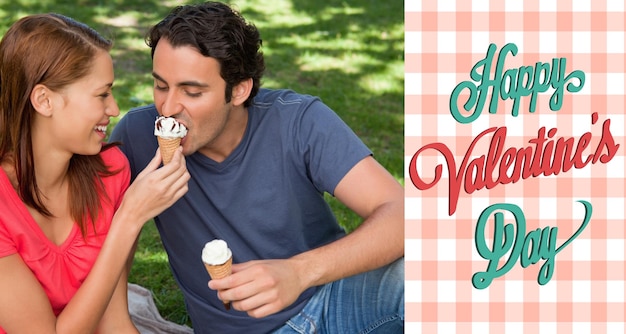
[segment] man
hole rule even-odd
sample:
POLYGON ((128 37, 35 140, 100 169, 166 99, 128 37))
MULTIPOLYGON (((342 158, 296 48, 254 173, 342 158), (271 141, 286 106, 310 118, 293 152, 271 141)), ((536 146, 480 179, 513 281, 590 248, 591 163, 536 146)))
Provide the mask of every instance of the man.
POLYGON ((402 186, 373 158, 372 153, 338 116, 317 98, 285 90, 259 89, 264 67, 259 31, 228 6, 217 1, 178 7, 149 31, 147 38, 153 57, 154 104, 132 110, 120 120, 112 135, 111 140, 120 141, 135 174, 147 164, 158 145, 152 131, 157 115, 174 117, 189 129, 181 144, 191 178, 188 193, 172 207, 155 218, 174 275, 184 295, 188 311, 196 333, 314 333, 402 332, 404 320, 404 194, 402 186), (226 240, 233 253, 233 273, 227 278, 210 280, 201 260, 203 245, 214 239, 226 240), (330 193, 364 219, 359 228, 347 235, 337 222, 323 196, 324 192, 330 193), (232 310, 226 310, 222 301, 231 302, 232 310))

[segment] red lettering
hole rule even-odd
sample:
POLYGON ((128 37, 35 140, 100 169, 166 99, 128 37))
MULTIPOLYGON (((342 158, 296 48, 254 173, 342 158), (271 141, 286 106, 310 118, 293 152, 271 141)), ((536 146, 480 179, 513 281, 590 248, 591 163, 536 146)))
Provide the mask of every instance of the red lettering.
MULTIPOLYGON (((424 181, 417 167, 417 159, 424 151, 432 149, 437 151, 444 157, 448 170, 449 205, 448 210, 449 215, 455 214, 462 184, 467 194, 484 189, 491 189, 500 184, 507 184, 531 177, 557 175, 562 172, 568 172, 571 168, 582 169, 590 163, 594 164, 598 162, 606 164, 615 156, 620 145, 616 144, 610 129, 610 122, 608 118, 603 124, 601 139, 595 150, 591 153, 586 153, 593 135, 589 132, 582 135, 578 141, 574 138, 555 138, 558 131, 555 127, 546 132, 545 126, 539 129, 537 137, 529 140, 529 146, 521 148, 505 147, 507 128, 503 127, 492 127, 480 133, 471 143, 458 169, 453 154, 444 143, 432 143, 422 147, 413 156, 409 165, 409 175, 414 186, 420 190, 427 190, 434 186, 441 180, 443 167, 440 163, 435 167, 434 176, 431 182, 424 181), (493 132, 487 154, 471 159, 474 154, 473 150, 482 139, 493 132), (494 180, 494 172, 498 173, 494 180)), ((597 113, 592 114, 592 125, 597 121, 597 113)))

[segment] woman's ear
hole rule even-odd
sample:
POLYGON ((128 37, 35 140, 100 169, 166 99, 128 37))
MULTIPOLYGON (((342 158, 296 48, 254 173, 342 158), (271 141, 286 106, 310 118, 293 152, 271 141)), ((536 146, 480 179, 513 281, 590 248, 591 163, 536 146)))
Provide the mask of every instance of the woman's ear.
POLYGON ((37 84, 33 89, 30 95, 30 99, 31 103, 36 111, 42 115, 48 117, 52 115, 53 107, 53 103, 52 99, 53 92, 47 87, 41 84, 37 84))
POLYGON ((243 81, 233 87, 232 93, 232 97, 231 101, 233 105, 242 105, 248 98, 250 94, 253 85, 253 81, 250 77, 249 79, 243 81))

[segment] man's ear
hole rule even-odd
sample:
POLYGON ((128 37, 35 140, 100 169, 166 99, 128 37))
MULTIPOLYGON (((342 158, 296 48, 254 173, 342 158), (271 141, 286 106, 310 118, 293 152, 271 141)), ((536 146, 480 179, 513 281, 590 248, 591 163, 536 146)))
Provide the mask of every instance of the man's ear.
POLYGON ((250 77, 249 79, 243 81, 233 87, 232 93, 232 97, 231 101, 233 105, 242 105, 248 98, 250 94, 253 85, 253 81, 250 77))
POLYGON ((54 93, 47 87, 41 84, 37 84, 33 89, 30 95, 30 99, 31 103, 36 111, 42 115, 48 117, 52 115, 53 107, 53 101, 52 101, 54 93))

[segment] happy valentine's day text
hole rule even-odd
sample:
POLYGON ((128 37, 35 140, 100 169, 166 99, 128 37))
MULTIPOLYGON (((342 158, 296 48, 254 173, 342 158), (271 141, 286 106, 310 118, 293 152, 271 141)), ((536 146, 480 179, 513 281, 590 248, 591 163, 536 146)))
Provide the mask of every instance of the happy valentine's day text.
MULTIPOLYGON (((456 211, 461 187, 468 194, 484 189, 490 189, 532 177, 556 175, 598 163, 607 164, 616 155, 620 145, 616 143, 611 132, 611 120, 607 119, 602 123, 601 134, 595 145, 591 146, 593 135, 590 131, 582 134, 579 139, 556 136, 558 129, 541 127, 536 137, 528 140, 529 146, 518 148, 506 146, 507 126, 491 127, 480 133, 470 144, 458 169, 453 153, 444 143, 431 143, 420 148, 413 156, 409 165, 409 175, 414 186, 420 190, 430 189, 441 181, 443 165, 438 164, 430 181, 423 179, 418 170, 417 161, 421 154, 428 150, 435 150, 444 157, 449 177, 448 214, 453 215, 456 211), (478 155, 473 148, 491 136, 487 154, 478 155)), ((561 109, 565 92, 576 93, 583 88, 585 81, 585 72, 577 70, 565 75, 566 58, 555 58, 549 63, 537 62, 534 67, 528 66, 504 70, 505 61, 508 54, 517 55, 518 49, 515 44, 509 43, 502 47, 497 57, 494 77, 490 78, 492 65, 497 47, 492 43, 488 48, 486 57, 475 64, 470 73, 471 81, 463 81, 454 88, 450 101, 450 112, 456 121, 463 124, 470 123, 477 119, 483 110, 490 89, 489 114, 497 113, 498 99, 513 101, 511 116, 519 116, 520 98, 530 96, 529 113, 535 113, 538 95, 554 88, 549 105, 553 112, 561 109), (458 101, 464 91, 469 91, 469 96, 462 108, 470 114, 466 116, 458 110, 458 101)), ((526 234, 526 221, 522 210, 514 204, 500 203, 491 205, 482 212, 477 223, 475 235, 476 248, 480 256, 489 261, 485 272, 476 272, 472 279, 473 286, 478 289, 487 288, 493 280, 505 274, 519 261, 523 269, 544 259, 536 281, 541 285, 548 284, 555 270, 555 255, 580 235, 590 222, 592 213, 592 203, 580 200, 586 210, 579 228, 565 243, 556 247, 558 227, 538 228, 526 234), (491 249, 486 241, 485 230, 491 215, 493 219, 493 239, 491 249), (504 224, 504 213, 512 213, 514 224, 504 224), (500 259, 508 255, 503 265, 499 267, 500 259)), ((595 125, 598 120, 598 112, 592 112, 590 124, 595 125)))

